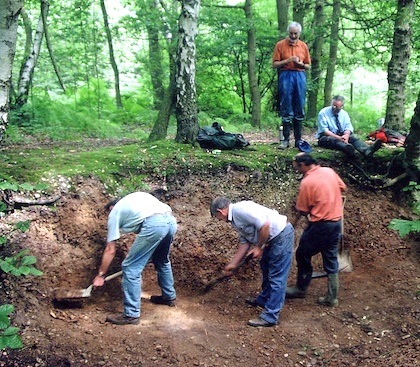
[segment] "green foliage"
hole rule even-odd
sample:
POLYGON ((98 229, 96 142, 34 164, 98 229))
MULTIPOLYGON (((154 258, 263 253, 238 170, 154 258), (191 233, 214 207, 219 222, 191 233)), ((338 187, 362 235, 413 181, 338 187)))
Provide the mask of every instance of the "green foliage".
POLYGON ((405 237, 406 236, 410 233, 420 233, 420 220, 412 221, 407 220, 393 219, 390 223, 389 228, 397 231, 401 237, 405 237))
MULTIPOLYGON (((30 275, 39 276, 43 274, 42 272, 37 269, 33 266, 37 261, 36 257, 29 255, 29 250, 23 250, 15 255, 4 257, 0 257, 0 269, 5 273, 10 273, 15 276, 30 275)), ((29 220, 16 223, 12 231, 18 230, 24 233, 29 229, 30 225, 30 220, 29 220)), ((1 235, 0 240, 0 246, 4 246, 7 242, 7 238, 1 235)))
MULTIPOLYGON (((404 237, 411 233, 420 233, 420 219, 415 220, 411 220, 393 219, 390 223, 389 228, 397 231, 401 237, 404 237)), ((408 186, 403 190, 407 192, 409 191, 413 198, 413 210, 415 214, 420 215, 420 184, 414 182, 410 182, 408 186)))
POLYGON ((40 191, 46 190, 48 187, 47 185, 43 183, 39 183, 35 185, 34 185, 27 183, 20 184, 12 182, 4 181, 0 183, 0 190, 10 190, 15 192, 21 190, 19 189, 26 191, 31 191, 35 190, 40 191))
POLYGON ((0 259, 0 269, 5 273, 10 273, 15 276, 25 276, 29 275, 40 276, 44 273, 37 269, 33 266, 37 261, 36 257, 29 255, 29 250, 21 250, 17 255, 1 258, 0 259))
POLYGON ((3 350, 7 348, 14 349, 19 349, 23 347, 23 344, 19 335, 19 328, 10 326, 10 321, 9 317, 14 311, 14 306, 10 304, 0 305, 0 350, 3 350))
MULTIPOLYGON (((18 277, 31 275, 36 276, 40 276, 44 273, 34 267, 37 261, 36 257, 29 255, 29 250, 23 250, 14 255, 8 256, 0 256, 0 271, 4 273, 9 273, 14 276, 18 277)), ((9 315, 14 312, 14 306, 9 304, 0 305, 0 351, 7 348, 16 349, 24 347, 19 334, 19 329, 10 325, 9 315)), ((25 233, 29 228, 30 222, 29 220, 16 223, 12 231, 18 230, 25 233)), ((7 244, 7 236, 0 236, 0 250, 7 244)))

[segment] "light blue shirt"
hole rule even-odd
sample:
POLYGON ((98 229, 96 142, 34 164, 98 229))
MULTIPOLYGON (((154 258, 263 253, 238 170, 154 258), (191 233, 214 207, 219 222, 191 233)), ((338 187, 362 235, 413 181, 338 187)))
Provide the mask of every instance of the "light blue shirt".
POLYGON ((108 217, 108 226, 107 243, 119 239, 121 236, 121 232, 126 233, 134 232, 135 233, 139 233, 142 223, 146 218, 156 214, 171 212, 170 206, 161 202, 156 198, 150 194, 142 192, 136 192, 128 195, 119 200, 112 209, 108 217))
MULTIPOLYGON (((337 135, 338 130, 332 108, 333 107, 329 106, 322 109, 321 110, 318 115, 317 125, 317 129, 316 138, 319 139, 325 131, 329 131, 337 135)), ((353 134, 353 127, 351 123, 350 117, 346 111, 342 109, 338 114, 338 119, 340 124, 343 131, 349 130, 353 134)))
POLYGON ((243 244, 249 243, 250 244, 257 244, 258 242, 259 231, 264 224, 268 222, 270 223, 269 232, 269 237, 268 242, 281 233, 287 225, 287 217, 279 214, 276 210, 273 210, 258 204, 252 201, 243 201, 229 205, 228 220, 231 224, 240 234, 240 243, 243 244))

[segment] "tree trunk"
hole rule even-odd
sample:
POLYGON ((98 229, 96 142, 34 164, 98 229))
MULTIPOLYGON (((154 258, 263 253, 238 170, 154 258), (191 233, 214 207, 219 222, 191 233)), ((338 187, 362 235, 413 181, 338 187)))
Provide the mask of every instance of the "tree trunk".
POLYGON ((338 38, 340 16, 341 8, 341 0, 333 0, 333 10, 331 20, 330 45, 329 52, 329 56, 327 62, 327 66, 325 82, 324 87, 324 107, 331 105, 332 95, 332 88, 334 80, 335 69, 337 60, 337 56, 339 37, 338 38))
POLYGON ((410 130, 405 142, 405 155, 406 159, 404 160, 410 180, 419 183, 420 181, 420 91, 418 97, 413 117, 412 117, 410 126, 410 130))
POLYGON ((256 43, 255 26, 253 25, 252 4, 252 0, 246 0, 244 9, 248 24, 247 36, 248 40, 248 74, 249 84, 251 99, 251 122, 252 126, 256 127, 260 127, 261 121, 261 97, 258 83, 256 65, 256 43))
POLYGON ((110 61, 114 74, 115 81, 114 81, 116 101, 116 105, 119 109, 123 108, 122 100, 120 90, 120 83, 119 72, 117 64, 115 59, 113 45, 112 37, 110 29, 108 20, 108 16, 104 0, 100 0, 100 3, 104 21, 104 26, 108 44, 109 50, 110 61))
POLYGON ((149 18, 145 23, 148 36, 149 54, 149 67, 153 92, 153 106, 155 110, 160 110, 165 91, 164 90, 163 78, 162 57, 161 46, 159 40, 159 27, 161 26, 162 22, 160 15, 160 11, 158 8, 158 0, 152 0, 149 5, 150 14, 149 18))
POLYGON ((164 95, 157 119, 149 136, 148 141, 154 141, 161 140, 165 139, 167 135, 167 131, 171 114, 176 100, 176 85, 175 64, 171 57, 170 66, 170 80, 169 85, 164 95))
POLYGON ((40 51, 44 34, 44 27, 43 16, 47 17, 49 8, 48 3, 42 1, 41 6, 46 6, 46 9, 42 10, 40 17, 38 21, 38 25, 36 30, 32 48, 28 58, 24 63, 22 70, 21 77, 19 81, 18 87, 18 91, 16 101, 16 105, 19 109, 26 104, 28 99, 30 87, 32 83, 33 75, 36 66, 40 51))
POLYGON ((200 0, 182 0, 182 5, 181 14, 179 20, 179 36, 177 54, 177 73, 176 77, 177 99, 176 105, 177 127, 176 141, 182 143, 194 143, 199 129, 197 113, 197 99, 195 82, 196 66, 196 52, 195 39, 197 32, 197 27, 200 4, 200 0))
POLYGON ((388 91, 386 113, 385 119, 387 128, 395 130, 402 130, 405 128, 404 119, 405 85, 408 69, 408 64, 410 59, 411 47, 411 38, 412 32, 410 24, 413 18, 414 6, 414 0, 398 0, 397 13, 394 28, 394 35, 392 52, 392 56, 388 66, 388 91))
POLYGON ((0 84, 0 141, 2 141, 8 124, 8 114, 10 109, 9 100, 9 95, 11 86, 12 72, 16 46, 18 22, 18 18, 23 6, 23 0, 16 0, 12 1, 8 0, 0 0, 0 84))
POLYGON ((304 18, 307 10, 310 5, 310 0, 294 0, 293 5, 293 21, 299 22, 302 26, 304 29, 304 18))
POLYGON ((289 23, 288 14, 289 10, 290 0, 276 0, 277 10, 277 17, 279 34, 279 38, 282 38, 287 35, 287 28, 289 23))
POLYGON ((308 104, 307 119, 315 119, 318 111, 317 102, 321 72, 322 72, 321 64, 322 50, 324 42, 324 37, 323 35, 325 27, 324 4, 324 0, 316 0, 313 27, 315 35, 311 56, 312 61, 311 66, 311 87, 308 93, 308 104))
POLYGON ((57 77, 59 83, 63 91, 65 92, 66 90, 64 83, 59 72, 52 48, 52 45, 50 41, 48 29, 47 16, 49 8, 49 4, 48 0, 41 0, 41 12, 44 30, 44 34, 47 47, 52 65, 55 73, 57 77))

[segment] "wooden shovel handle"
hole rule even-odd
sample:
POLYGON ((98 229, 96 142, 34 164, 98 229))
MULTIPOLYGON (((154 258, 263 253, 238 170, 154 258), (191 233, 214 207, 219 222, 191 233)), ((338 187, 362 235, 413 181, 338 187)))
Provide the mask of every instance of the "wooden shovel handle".
POLYGON ((111 280, 122 275, 122 271, 119 271, 119 272, 112 274, 106 277, 105 278, 104 280, 106 281, 111 280))

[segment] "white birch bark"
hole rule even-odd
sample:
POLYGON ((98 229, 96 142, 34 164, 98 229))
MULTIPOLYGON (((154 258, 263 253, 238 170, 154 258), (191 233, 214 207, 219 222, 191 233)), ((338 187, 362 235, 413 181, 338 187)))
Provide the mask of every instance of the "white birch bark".
MULTIPOLYGON (((29 55, 28 59, 26 60, 22 69, 21 76, 18 86, 18 90, 16 102, 16 106, 22 106, 27 103, 27 101, 34 71, 36 66, 39 55, 44 34, 44 23, 41 14, 40 16, 34 38, 32 50, 29 55)), ((47 14, 44 15, 47 17, 47 14)))
POLYGON ((184 143, 190 143, 194 142, 198 131, 197 110, 197 104, 195 80, 196 70, 196 52, 195 39, 197 32, 198 19, 200 4, 200 0, 183 0, 181 14, 179 20, 179 35, 177 57, 177 76, 176 80, 177 92, 177 101, 176 105, 177 117, 177 132, 176 141, 184 143))
POLYGON ((8 121, 9 103, 9 97, 12 75, 12 70, 16 47, 18 20, 19 15, 23 5, 23 0, 0 0, 0 141, 2 141, 5 133, 8 121))

